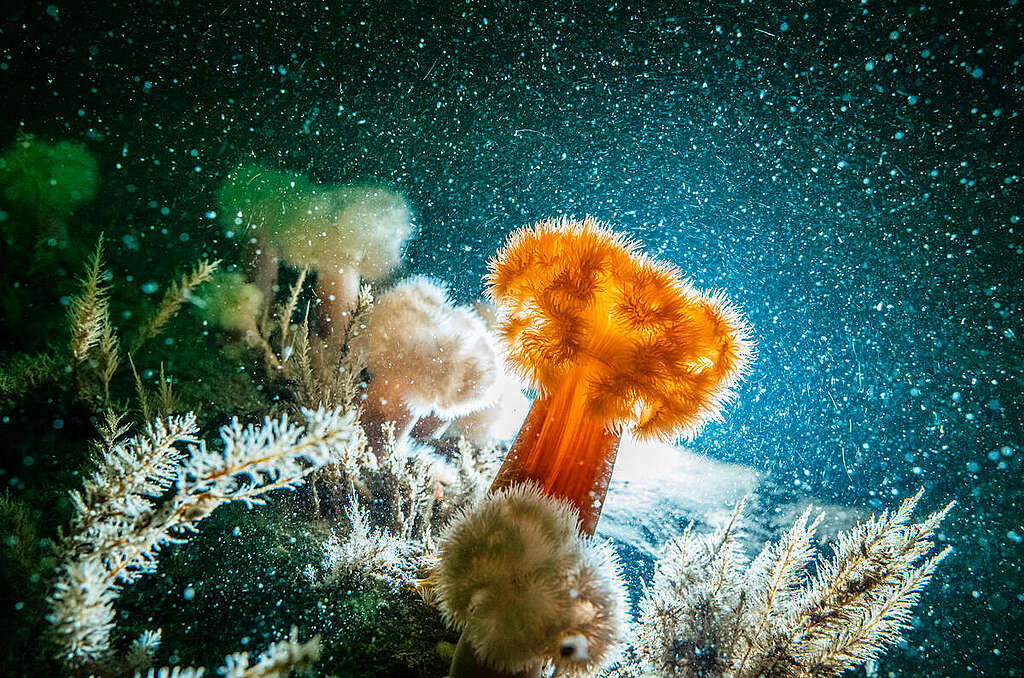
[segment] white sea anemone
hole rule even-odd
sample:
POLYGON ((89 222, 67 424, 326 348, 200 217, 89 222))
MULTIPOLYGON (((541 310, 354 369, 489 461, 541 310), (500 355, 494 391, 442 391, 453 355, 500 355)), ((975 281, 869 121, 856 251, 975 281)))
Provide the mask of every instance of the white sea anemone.
POLYGON ((382 188, 369 186, 317 187, 297 185, 295 190, 303 191, 280 203, 283 207, 276 219, 277 223, 266 229, 271 238, 280 249, 284 259, 293 265, 310 267, 319 271, 335 271, 353 265, 365 279, 374 279, 385 275, 399 264, 402 248, 411 232, 411 215, 406 201, 399 195, 382 188))
MULTIPOLYGON (((456 418, 452 423, 450 433, 457 437, 463 437, 477 447, 483 448, 497 441, 508 441, 513 439, 520 430, 532 403, 524 393, 525 387, 523 380, 507 368, 507 355, 502 351, 499 341, 499 366, 494 402, 482 408, 456 418)), ((491 303, 481 300, 472 305, 473 310, 483 320, 491 334, 497 336, 499 320, 497 308, 491 303)))
POLYGON ((481 662, 499 671, 530 671, 547 664, 554 665, 557 675, 586 675, 612 659, 625 631, 626 596, 617 558, 610 548, 578 533, 576 512, 566 503, 548 496, 531 485, 517 485, 489 495, 482 504, 455 518, 440 542, 434 593, 445 621, 461 631, 481 662))
POLYGON ((412 231, 412 218, 408 204, 401 195, 383 188, 366 185, 344 186, 316 185, 300 175, 276 170, 257 164, 243 165, 229 174, 217 194, 222 218, 232 230, 240 227, 248 230, 249 257, 253 275, 268 292, 276 280, 278 260, 296 267, 308 267, 317 272, 317 287, 322 306, 320 312, 323 326, 331 328, 355 306, 361 282, 380 278, 391 272, 399 263, 404 246, 412 231))
POLYGON ((361 185, 342 187, 334 190, 332 195, 335 211, 333 222, 335 227, 336 251, 357 266, 363 279, 376 279, 386 275, 399 264, 404 245, 411 233, 412 227, 410 210, 404 198, 396 193, 375 186, 361 185))
POLYGON ((452 306, 443 287, 425 276, 415 276, 398 284, 377 300, 355 345, 363 354, 373 378, 367 392, 367 409, 380 411, 385 419, 402 420, 405 408, 415 417, 431 414, 446 420, 478 409, 495 401, 499 373, 496 341, 479 317, 469 308, 452 306))

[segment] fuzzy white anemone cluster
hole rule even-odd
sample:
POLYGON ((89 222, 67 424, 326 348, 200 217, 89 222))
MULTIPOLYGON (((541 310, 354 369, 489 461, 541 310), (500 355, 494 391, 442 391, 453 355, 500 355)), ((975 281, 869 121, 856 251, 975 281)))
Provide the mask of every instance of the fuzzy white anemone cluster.
POLYGON ((499 353, 495 339, 479 316, 470 307, 453 307, 443 286, 424 276, 415 276, 399 283, 376 301, 356 345, 362 350, 373 378, 367 393, 369 407, 383 411, 389 419, 398 420, 401 414, 395 409, 405 405, 414 416, 434 415, 447 420, 476 410, 495 401, 499 375, 499 353))
POLYGON ((625 633, 626 595, 615 553, 607 546, 578 534, 576 512, 565 502, 549 497, 532 485, 518 485, 489 495, 482 504, 454 518, 439 546, 440 560, 433 577, 436 597, 445 622, 460 630, 481 662, 497 670, 511 672, 534 670, 544 665, 554 665, 556 675, 587 675, 613 658, 625 633))
POLYGON ((224 219, 232 228, 241 225, 251 227, 279 248, 285 261, 295 266, 308 266, 319 271, 336 271, 340 268, 354 266, 364 278, 373 279, 386 274, 399 263, 402 249, 412 230, 410 209, 402 196, 382 188, 369 185, 335 186, 314 184, 301 175, 277 170, 258 164, 246 164, 230 172, 217 195, 224 219))
POLYGON ((268 295, 272 293, 281 261, 298 268, 308 267, 316 272, 321 329, 331 332, 356 304, 361 282, 382 278, 398 266, 404 246, 413 229, 411 210, 400 194, 372 185, 318 185, 301 175, 277 170, 260 164, 244 164, 228 174, 217 195, 221 218, 228 228, 245 230, 248 250, 246 257, 249 276, 268 295))
POLYGON ((406 201, 399 195, 379 187, 368 185, 357 185, 323 189, 313 189, 290 217, 282 222, 272 235, 286 261, 296 266, 306 266, 319 271, 336 271, 353 265, 364 279, 376 279, 389 273, 400 261, 402 248, 411 231, 411 215, 406 201))

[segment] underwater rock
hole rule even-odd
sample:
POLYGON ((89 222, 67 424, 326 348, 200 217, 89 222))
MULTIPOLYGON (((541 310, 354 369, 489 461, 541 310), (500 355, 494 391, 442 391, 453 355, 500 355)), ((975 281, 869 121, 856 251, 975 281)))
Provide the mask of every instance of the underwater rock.
POLYGON ((750 467, 724 462, 666 443, 642 441, 627 435, 622 441, 598 533, 620 544, 643 562, 650 562, 668 539, 679 535, 691 520, 699 527, 717 528, 725 524, 740 501, 748 495, 770 491, 771 486, 760 473, 750 467))

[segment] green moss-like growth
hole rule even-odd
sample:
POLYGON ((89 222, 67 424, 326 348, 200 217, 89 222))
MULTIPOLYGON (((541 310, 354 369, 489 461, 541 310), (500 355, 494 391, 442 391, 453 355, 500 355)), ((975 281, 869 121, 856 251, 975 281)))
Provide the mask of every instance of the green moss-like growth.
POLYGON ((206 521, 201 531, 186 543, 163 551, 158 572, 127 588, 119 601, 120 619, 115 635, 115 646, 124 647, 146 628, 162 627, 163 641, 156 657, 159 663, 215 667, 228 652, 260 650, 295 624, 303 636, 321 634, 323 651, 316 669, 320 675, 437 678, 445 674, 446 664, 437 650, 439 641, 454 641, 435 612, 428 608, 413 589, 384 582, 351 586, 313 584, 304 573, 306 566, 320 564, 324 528, 303 516, 300 497, 280 492, 271 504, 249 510, 239 506, 225 506, 206 521))
POLYGON ((83 144, 69 141, 46 142, 27 134, 21 136, 8 148, 0 159, 0 183, 4 200, 16 208, 35 211, 41 215, 51 215, 65 220, 78 205, 94 197, 99 182, 99 171, 97 161, 83 144))
POLYGON ((35 518, 26 503, 6 493, 0 496, 0 574, 0 600, 4 600, 4 611, 0 618, 0 635, 4 640, 0 645, 0 661, 6 676, 33 673, 41 670, 46 660, 24 652, 25 647, 43 647, 40 641, 48 627, 44 617, 47 611, 46 598, 50 587, 49 576, 56 564, 49 541, 38 538, 35 518))
POLYGON ((256 331, 258 320, 262 312, 264 301, 263 291, 253 284, 246 282, 242 273, 217 271, 209 284, 192 300, 202 318, 213 325, 242 334, 256 331))
POLYGON ((63 363, 51 353, 38 353, 34 354, 17 354, 9 358, 0 360, 0 403, 11 403, 27 392, 57 378, 63 369, 63 363))

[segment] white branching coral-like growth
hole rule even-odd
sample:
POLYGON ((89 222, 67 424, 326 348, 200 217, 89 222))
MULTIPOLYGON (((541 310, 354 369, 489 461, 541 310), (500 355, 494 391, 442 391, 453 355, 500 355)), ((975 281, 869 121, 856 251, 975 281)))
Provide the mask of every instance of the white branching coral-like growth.
MULTIPOLYGON (((286 678, 292 671, 309 672, 320 656, 320 640, 318 635, 305 643, 299 643, 297 628, 292 626, 289 638, 275 643, 259 658, 255 664, 251 664, 248 653, 235 653, 226 657, 224 666, 219 669, 218 674, 230 678, 286 678)), ((148 670, 144 678, 203 678, 206 674, 205 668, 181 667, 176 666, 148 670)), ((134 678, 142 678, 143 674, 137 672, 134 678)))
MULTIPOLYGON (((149 669, 145 675, 145 678, 203 678, 207 675, 205 668, 182 667, 174 666, 176 667, 164 667, 157 669, 149 669)), ((143 674, 137 673, 134 678, 142 678, 143 674)))
POLYGON ((931 555, 934 531, 953 503, 916 524, 910 518, 923 492, 916 493, 892 512, 886 512, 838 536, 829 556, 816 558, 813 577, 807 569, 814 559, 813 534, 823 516, 812 519, 809 508, 780 541, 769 544, 751 563, 741 551, 738 532, 742 502, 727 527, 711 535, 696 535, 689 528, 668 546, 640 606, 640 629, 636 650, 646 670, 661 676, 759 678, 830 678, 875 657, 898 641, 910 622, 910 611, 941 560, 951 551, 949 547, 931 555))
POLYGON ((123 658, 122 664, 130 672, 135 673, 143 671, 153 666, 155 653, 158 649, 162 640, 162 629, 144 631, 129 647, 123 658))
POLYGON ((318 635, 306 643, 298 643, 297 627, 292 627, 289 639, 272 644, 254 665, 250 663, 248 653, 235 653, 226 658, 226 663, 219 673, 227 678, 284 678, 294 671, 306 672, 312 669, 320 654, 320 640, 318 635))
POLYGON ((313 566, 306 568, 309 579, 322 584, 349 584, 358 580, 389 580, 394 583, 408 583, 420 567, 423 557, 433 552, 437 533, 460 511, 479 502, 486 492, 497 466, 498 456, 491 448, 481 450, 462 439, 450 464, 428 450, 414 445, 406 438, 395 439, 393 424, 384 426, 384 437, 380 457, 365 448, 347 448, 346 454, 335 456, 331 464, 318 474, 316 484, 320 512, 330 515, 338 522, 324 543, 322 571, 313 566))
POLYGON ((309 473, 327 464, 339 448, 362 443, 355 413, 336 410, 304 410, 305 426, 287 420, 266 420, 262 426, 243 426, 236 420, 222 429, 223 451, 215 451, 196 438, 195 416, 174 417, 149 425, 144 433, 121 443, 112 435, 101 449, 96 470, 85 479, 83 491, 72 493, 75 510, 71 533, 64 538, 65 561, 58 576, 53 595, 51 621, 64 650, 64 659, 73 664, 84 664, 101 658, 107 651, 114 617, 113 604, 122 586, 155 569, 158 551, 164 544, 181 542, 197 528, 197 523, 226 502, 239 501, 250 506, 264 503, 268 492, 297 486, 309 473), (172 488, 171 497, 159 501, 172 488))
MULTIPOLYGON (((346 533, 332 530, 323 545, 323 557, 322 566, 325 574, 323 583, 336 582, 349 582, 370 579, 408 579, 413 571, 412 560, 408 556, 408 543, 398 538, 385 529, 373 527, 368 516, 359 503, 358 497, 353 495, 345 511, 350 527, 346 533)), ((306 571, 310 579, 316 582, 321 578, 311 565, 306 571)))

